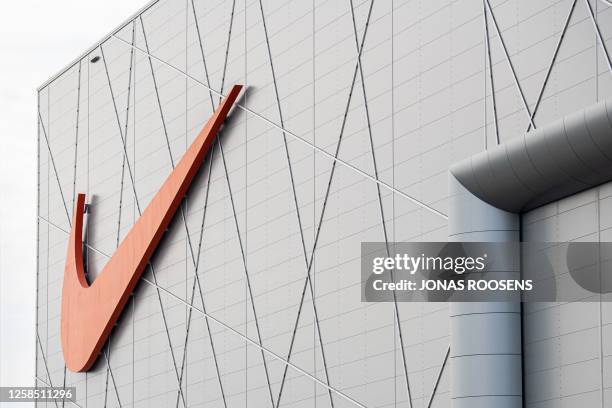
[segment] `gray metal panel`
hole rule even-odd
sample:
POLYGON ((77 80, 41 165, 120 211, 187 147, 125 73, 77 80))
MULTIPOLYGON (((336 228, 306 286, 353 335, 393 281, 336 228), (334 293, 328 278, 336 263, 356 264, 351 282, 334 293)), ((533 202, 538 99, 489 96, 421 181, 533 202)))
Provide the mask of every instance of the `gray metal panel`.
MULTIPOLYGON (((606 319, 609 302, 605 294, 596 302, 526 304, 524 310, 523 323, 525 359, 525 403, 527 407, 556 406, 607 406, 609 397, 605 389, 601 389, 602 381, 605 388, 610 368, 608 344, 611 338, 606 319)), ((607 212, 611 184, 609 183, 536 209, 523 215, 522 220, 523 239, 527 241, 550 242, 577 241, 581 240, 605 242, 609 240, 605 233, 606 218, 600 216, 607 212)))
POLYGON ((496 207, 512 212, 522 212, 604 183, 612 179, 611 161, 612 153, 612 142, 610 142, 612 131, 612 101, 608 100, 591 106, 551 124, 533 131, 497 147, 478 154, 467 160, 452 167, 451 172, 465 187, 483 200, 496 207), (581 145, 578 150, 573 145, 581 145))

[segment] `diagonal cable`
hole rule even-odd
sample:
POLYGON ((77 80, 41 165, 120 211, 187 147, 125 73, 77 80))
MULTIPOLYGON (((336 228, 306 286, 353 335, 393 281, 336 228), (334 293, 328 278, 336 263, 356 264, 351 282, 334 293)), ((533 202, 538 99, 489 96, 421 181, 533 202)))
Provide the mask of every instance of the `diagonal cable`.
MULTIPOLYGON (((37 376, 35 376, 35 379, 39 381, 48 387, 52 387, 52 385, 46 381, 41 378, 37 376)), ((71 403, 78 408, 82 408, 81 407, 79 404, 72 400, 67 401, 71 403)), ((61 402, 64 403, 65 399, 61 402)))
MULTIPOLYGON (((301 143, 311 148, 334 162, 339 163, 350 170, 371 181, 379 184, 395 194, 400 196, 418 206, 444 219, 448 219, 447 215, 425 203, 394 187, 383 181, 377 179, 371 175, 343 160, 337 157, 333 154, 291 131, 283 128, 278 124, 259 113, 237 102, 234 106, 259 119, 271 126, 280 130, 301 143)), ((223 98, 223 94, 215 90, 205 83, 190 75, 173 65, 162 59, 155 56, 134 45, 134 49, 168 67, 205 88, 210 92, 223 98)), ((131 47, 129 42, 113 33, 112 38, 113 38, 131 47)))
MULTIPOLYGON (((125 136, 124 141, 124 145, 127 145, 130 106, 130 102, 132 79, 132 75, 134 59, 134 53, 132 48, 129 57, 130 62, 128 76, 127 95, 124 132, 125 136)), ((121 234, 121 223, 123 204, 123 195, 125 172, 125 156, 122 156, 122 163, 119 194, 118 217, 116 239, 116 248, 120 247, 119 246, 121 234)), ((106 374, 105 389, 104 407, 107 407, 108 382, 110 371, 107 366, 106 374)), ((110 345, 112 333, 110 333, 105 353, 105 358, 110 361, 110 356, 111 352, 110 345)), ((132 22, 132 44, 135 44, 135 22, 132 22)), ((120 407, 121 405, 118 394, 116 392, 120 407)))
MULTIPOLYGON (((228 37, 226 42, 226 46, 224 60, 224 64, 222 74, 221 84, 220 91, 222 93, 224 89, 228 61, 229 55, 230 43, 233 25, 236 1, 234 0, 232 2, 232 7, 230 16, 230 20, 228 32, 228 37)), ((218 100, 221 101, 222 97, 218 100)), ((207 77, 208 79, 208 74, 207 77)))
MULTIPOLYGON (((207 187, 198 245, 197 255, 194 261, 195 277, 192 289, 190 304, 193 305, 196 283, 198 287, 203 310, 206 311, 203 292, 201 286, 198 275, 206 212, 208 200, 212 170, 212 162, 214 155, 214 142, 211 148, 207 187)), ((203 64, 205 77, 210 86, 210 81, 199 24, 194 1, 191 0, 191 4, 199 46, 203 64)), ((205 318, 211 348, 215 365, 216 373, 224 406, 227 407, 227 403, 223 386, 212 334, 207 318, 205 318)), ((223 83, 227 66, 229 45, 231 37, 235 6, 235 2, 233 2, 231 11, 223 73, 223 83)), ((192 309, 189 309, 187 324, 187 330, 183 358, 181 366, 180 381, 182 380, 188 343, 188 336, 192 319, 192 309)), ((211 92, 209 92, 211 107, 214 112, 215 109, 215 103, 211 92)), ((191 248, 192 257, 193 259, 193 251, 191 248)))
MULTIPOLYGON (((306 290, 310 281, 312 267, 325 212, 330 192, 337 161, 335 159, 332 164, 325 195, 319 220, 314 239, 313 247, 307 265, 307 275, 304 284, 292 335, 287 360, 289 361, 292 353, 298 326, 305 297, 306 290)), ((357 76, 359 66, 359 62, 363 49, 368 29, 374 3, 374 0, 371 0, 368 12, 363 34, 357 55, 357 61, 355 65, 347 101, 343 117, 340 131, 335 150, 334 158, 338 158, 341 142, 343 137, 351 101, 357 76)), ((281 392, 286 379, 287 367, 286 365, 281 383, 281 392)))
MULTIPOLYGON (((402 327, 397 299, 395 291, 393 291, 394 314, 396 319, 402 357, 402 364, 404 372, 408 402, 410 408, 412 408, 413 404, 409 379, 406 355, 402 327)), ((374 171, 374 176, 378 179, 379 175, 373 139, 371 123, 364 77, 362 63, 360 56, 358 60, 360 80, 362 87, 362 92, 364 103, 372 160, 374 171)), ((385 245, 387 256, 390 257, 389 243, 383 204, 380 186, 377 184, 376 186, 385 245)), ((359 53, 359 48, 357 28, 354 9, 353 0, 350 0, 352 22, 356 48, 359 53)), ((394 280, 392 275, 390 279, 394 280)))
MULTIPOLYGON (((307 372, 307 371, 284 359, 284 358, 260 344, 259 343, 220 320, 198 308, 192 305, 169 290, 148 279, 143 277, 143 281, 157 290, 199 313, 220 327, 224 329, 272 357, 274 359, 291 368, 325 388, 330 390, 345 400, 361 408, 367 408, 364 404, 358 401, 336 388, 329 385, 324 381, 307 372)), ((67 235, 71 233, 47 219, 39 215, 38 219, 44 222, 67 235)), ((110 258, 110 255, 86 243, 85 246, 94 252, 108 259, 110 258)))
POLYGON ((77 167, 78 151, 79 129, 80 107, 81 81, 81 74, 82 66, 81 61, 79 61, 78 68, 77 100, 76 114, 75 127, 75 132, 74 155, 73 178, 72 201, 72 211, 74 211, 74 207, 76 195, 76 187, 77 167))
MULTIPOLYGON (((75 204, 76 192, 77 163, 78 161, 78 150, 79 128, 80 104, 81 82, 82 60, 79 60, 78 66, 77 81, 77 95, 75 127, 74 157, 73 162, 73 174, 72 197, 72 203, 71 210, 73 213, 75 204)), ((67 368, 64 362, 63 375, 63 388, 66 384, 67 368)), ((62 407, 66 406, 65 405, 64 401, 62 401, 62 407)))
POLYGON ((437 390, 441 380, 442 375, 445 369, 450 353, 450 344, 447 349, 441 366, 437 376, 436 379, 429 401, 427 405, 427 408, 431 408, 437 390))
MULTIPOLYGON (((500 139, 498 121, 497 106, 493 72, 493 68, 491 52, 490 41, 489 28, 486 5, 486 0, 483 0, 483 10, 484 30, 486 53, 487 58, 490 83, 492 102, 493 115, 494 121, 496 140, 498 146, 500 143, 500 139)), ((486 135, 486 130, 487 126, 486 119, 486 73, 485 75, 485 149, 487 144, 486 135)), ((485 63, 485 71, 486 69, 486 61, 485 63)), ((533 115, 531 115, 532 119, 533 115)))
MULTIPOLYGON (((609 72, 612 74, 612 61, 606 45, 593 11, 592 7, 589 1, 585 0, 585 3, 588 9, 589 15, 598 39, 598 41, 603 50, 606 57, 606 61, 609 72)), ((611 5, 607 1, 606 4, 611 5)))
MULTIPOLYGON (((149 57, 149 63, 159 110, 162 122, 166 144, 172 168, 175 168, 174 159, 172 153, 164 117, 163 109, 156 80, 155 73, 151 58, 149 57)), ((203 293, 197 270, 197 263, 194 251, 184 209, 184 201, 180 207, 181 216, 185 230, 187 240, 193 266, 196 271, 194 284, 198 285, 199 292, 203 307, 204 303, 203 293)), ((179 374, 177 367, 177 377, 179 384, 179 395, 183 398, 181 390, 184 370, 184 361, 186 353, 186 347, 183 354, 183 363, 179 374)), ((225 396, 221 380, 216 354, 214 356, 218 379, 224 403, 226 403, 225 396)), ((146 49, 149 56, 149 47, 144 23, 140 15, 141 26, 146 49)), ((213 354, 215 350, 211 332, 209 326, 207 319, 206 323, 213 354)), ((193 301, 193 295, 191 300, 193 301)))
POLYGON ((547 84, 551 74, 553 67, 555 63, 563 40, 567 31, 571 18, 576 6, 577 0, 572 0, 571 6, 567 16, 562 30, 556 45, 551 61, 549 65, 546 73, 535 104, 533 110, 531 114, 531 119, 528 124, 526 132, 530 131, 532 127, 532 123, 538 110, 540 104, 547 84))
MULTIPOLYGON (((66 214, 68 218, 68 224, 71 228, 71 220, 69 214, 68 216, 68 211, 66 201, 62 191, 61 186, 55 164, 52 154, 45 128, 42 119, 42 117, 39 110, 38 112, 38 116, 48 150, 55 173, 58 186, 60 190, 62 202, 64 207, 66 211, 66 214)), ((108 360, 106 360, 108 369, 111 370, 111 377, 114 378, 112 375, 112 369, 108 360)), ((118 400, 119 399, 118 394, 117 388, 113 379, 113 383, 118 400)), ((114 98, 113 101, 114 104, 114 98)))
MULTIPOLYGON (((241 236, 235 205, 226 162, 221 140, 217 137, 217 143, 220 150, 227 186, 229 193, 232 211, 234 218, 236 231, 240 249, 245 275, 251 305, 251 309, 254 317, 254 321, 259 344, 263 345, 260 326, 256 310, 254 297, 250 277, 248 270, 245 251, 241 236)), ((264 370, 268 387, 269 395, 272 407, 275 407, 271 386, 270 378, 267 363, 263 349, 261 351, 264 370)))
MULTIPOLYGON (((136 191, 135 184, 127 152, 125 140, 122 129, 116 104, 107 64, 102 45, 100 45, 100 49, 103 62, 113 105, 118 126, 119 134, 126 163, 132 184, 132 189, 134 194, 134 198, 139 215, 141 215, 141 209, 136 191)), ((164 327, 166 331, 166 335, 177 381, 179 380, 177 364, 171 340, 164 308, 159 289, 158 288, 157 294, 164 327)), ((153 266, 150 261, 148 265, 152 273, 153 280, 157 285, 157 277, 153 266)), ((184 407, 186 407, 186 403, 184 397, 180 384, 178 384, 179 390, 184 407)))
MULTIPOLYGON (((220 151, 227 185, 229 193, 238 240, 249 294, 251 306, 254 318, 259 343, 263 344, 261 335, 261 331, 256 311, 252 289, 247 265, 246 256, 238 222, 237 215, 226 162, 221 140, 217 136, 216 141, 220 151)), ((223 91, 224 84, 228 61, 235 8, 235 1, 233 1, 228 32, 222 77, 221 90, 221 94, 223 91)), ((274 403, 268 367, 263 349, 261 355, 269 393, 270 400, 273 408, 274 403)), ((210 91, 210 80, 205 60, 204 52, 200 34, 198 29, 198 36, 200 48, 205 70, 205 75, 208 85, 210 91)), ((212 108, 215 108, 211 92, 210 92, 212 108)))
MULTIPOLYGON (((45 357, 43 348, 42 347, 42 343, 40 339, 40 337, 38 333, 38 330, 36 330, 36 334, 37 342, 39 346, 45 369, 50 386, 53 387, 53 385, 51 377, 48 366, 47 361, 45 357)), ((57 408, 58 407, 57 400, 54 400, 56 407, 57 408)))
POLYGON ((494 27, 498 36, 507 62, 511 71, 514 81, 516 87, 520 95, 524 108, 532 126, 534 128, 536 127, 532 117, 532 115, 523 91, 518 79, 516 72, 509 55, 505 42, 503 38, 495 16, 489 0, 485 0, 494 25, 494 27))
MULTIPOLYGON (((155 73, 152 62, 152 58, 148 57, 149 64, 156 97, 159 110, 159 114, 162 125, 163 131, 165 137, 169 152, 172 168, 174 169, 175 166, 174 161, 172 154, 170 150, 170 145, 168 137, 168 133, 165 118, 162 107, 159 94, 159 90, 155 73)), ((146 33, 143 20, 142 13, 139 17, 141 27, 146 51, 148 55, 150 52, 146 33)))
MULTIPOLYGON (((196 286, 198 287, 202 305, 202 310, 206 312, 203 293, 201 286, 197 277, 199 272, 200 260, 206 216, 209 198, 210 184, 212 173, 212 166, 214 154, 214 143, 211 147, 210 160, 208 170, 207 184, 202 218, 200 228, 200 233, 195 264, 194 280, 189 304, 193 306, 196 286)), ((224 407, 227 407, 227 403, 225 393, 223 386, 217 357, 211 330, 207 317, 204 318, 216 372, 217 379, 219 383, 220 391, 224 407)), ((184 350, 179 379, 182 384, 184 369, 186 362, 186 352, 188 345, 188 339, 192 318, 193 309, 189 308, 187 323, 187 329, 184 346, 184 350)), ((179 396, 177 393, 177 398, 176 405, 178 406, 178 400, 179 396)))
POLYGON ((40 125, 43 131, 43 134, 48 151, 52 166, 58 186, 63 205, 65 210, 69 226, 71 226, 71 221, 66 202, 62 188, 54 158, 46 131, 41 114, 39 109, 38 116, 40 125))
MULTIPOLYGON (((283 130, 283 140, 288 169, 296 215, 301 241, 302 248, 307 275, 306 282, 310 291, 312 301, 313 313, 315 318, 316 330, 318 336, 326 381, 329 385, 329 375, 323 340, 322 341, 321 331, 316 304, 315 295, 308 265, 308 255, 306 247, 302 222, 299 207, 293 171, 286 134, 283 130)), ((268 60, 270 65, 273 82, 276 101, 278 109, 281 128, 285 128, 277 81, 274 66, 269 38, 263 5, 261 0, 259 2, 268 55, 268 60)), ((285 367, 276 402, 276 408, 279 407, 285 382, 287 371, 287 365, 285 367)), ((297 330, 297 325, 293 332, 287 359, 290 359, 297 330)), ((305 290, 303 290, 300 305, 298 311, 298 317, 301 312, 304 300, 305 290)), ((328 389, 328 393, 331 407, 335 407, 331 391, 328 389)))
MULTIPOLYGON (((123 143, 124 144, 123 149, 127 148, 128 129, 129 123, 130 101, 132 82, 132 78, 134 59, 133 48, 130 57, 130 63, 128 77, 127 96, 124 132, 125 137, 123 143)), ((122 154, 121 178, 120 187, 119 210, 116 239, 116 247, 118 247, 120 242, 120 235, 122 214, 123 202, 123 195, 125 174, 126 156, 122 154)), ((135 21, 132 24, 132 43, 135 43, 135 21)))
MULTIPOLYGON (((194 0, 191 0, 192 8, 194 16, 195 26, 197 34, 198 42, 202 60, 203 64, 206 81, 208 85, 209 93, 208 91, 210 97, 211 105, 214 111, 215 106, 213 98, 213 94, 210 89, 210 80, 206 61, 203 44, 200 31, 199 24, 195 8, 194 0)), ((233 18, 233 12, 232 15, 233 18)), ((231 29, 230 32, 231 35, 231 29)))
POLYGON ((105 383, 104 406, 106 408, 107 404, 108 396, 108 386, 109 376, 113 384, 116 397, 120 408, 122 407, 121 401, 119 395, 116 385, 115 379, 113 373, 110 369, 110 346, 111 340, 110 335, 108 341, 106 348, 107 349, 103 351, 103 355, 107 366, 105 383))

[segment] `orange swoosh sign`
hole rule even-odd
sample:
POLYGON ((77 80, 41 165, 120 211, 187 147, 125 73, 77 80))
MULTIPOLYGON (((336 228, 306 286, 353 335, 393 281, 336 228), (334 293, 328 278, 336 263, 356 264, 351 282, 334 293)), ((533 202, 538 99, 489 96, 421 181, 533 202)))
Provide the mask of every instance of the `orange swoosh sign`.
POLYGON ((74 212, 65 268, 62 295, 61 324, 61 341, 66 367, 74 372, 87 371, 94 363, 151 257, 180 204, 229 111, 239 94, 242 86, 235 85, 219 106, 178 163, 124 239, 92 285, 88 284, 84 274, 82 233, 85 195, 79 193, 74 212))

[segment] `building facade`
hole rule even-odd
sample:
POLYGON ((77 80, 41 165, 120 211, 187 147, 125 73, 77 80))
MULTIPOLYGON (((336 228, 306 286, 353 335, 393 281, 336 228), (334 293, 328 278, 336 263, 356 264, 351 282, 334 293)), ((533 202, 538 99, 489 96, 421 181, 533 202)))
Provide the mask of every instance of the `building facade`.
MULTIPOLYGON (((453 391, 452 308, 446 303, 365 303, 360 296, 360 246, 362 242, 447 241, 449 234, 450 195, 448 185, 450 166, 519 137, 612 96, 612 61, 606 45, 612 44, 612 8, 605 0, 363 1, 157 0, 148 5, 38 89, 38 156, 37 385, 76 386, 78 407, 233 407, 237 406, 278 407, 461 407, 453 391), (89 282, 94 280, 232 84, 246 84, 246 89, 207 157, 92 370, 82 374, 65 369, 60 336, 61 292, 69 233, 77 193, 87 194, 84 258, 89 282)), ((508 398, 527 407, 606 407, 612 405, 612 307, 604 294, 587 302, 526 304, 520 309, 520 391, 508 398)), ((612 184, 603 183, 520 214, 520 240, 541 242, 612 241, 612 184)))

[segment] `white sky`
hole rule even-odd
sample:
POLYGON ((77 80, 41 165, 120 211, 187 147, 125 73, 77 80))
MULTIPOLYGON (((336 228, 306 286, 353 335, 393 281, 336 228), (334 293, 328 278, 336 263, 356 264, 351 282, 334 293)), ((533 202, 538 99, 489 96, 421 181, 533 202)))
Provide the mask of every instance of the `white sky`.
POLYGON ((31 386, 35 375, 35 340, 36 190, 36 88, 144 5, 148 0, 19 0, 2 2, 0 6, 0 385, 31 386))

